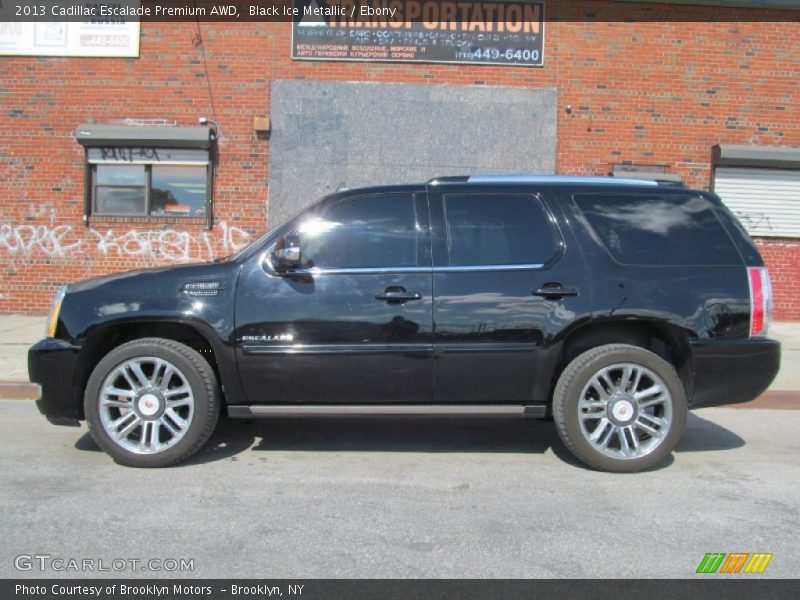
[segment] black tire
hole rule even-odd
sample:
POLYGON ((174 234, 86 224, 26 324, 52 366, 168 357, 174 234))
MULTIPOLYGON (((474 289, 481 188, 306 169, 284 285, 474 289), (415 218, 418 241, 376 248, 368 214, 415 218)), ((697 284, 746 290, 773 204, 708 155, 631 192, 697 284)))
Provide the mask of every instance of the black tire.
MULTIPOLYGON (((556 386, 553 399, 553 414, 559 436, 571 453, 582 462, 598 470, 623 473, 637 472, 657 465, 670 454, 682 436, 687 416, 687 404, 684 386, 672 365, 654 353, 639 347, 622 344, 610 344, 591 349, 578 356, 563 371, 556 386), (619 408, 623 420, 619 421, 612 409, 614 404, 622 400, 630 402, 635 389, 629 380, 628 391, 617 389, 609 395, 605 408, 580 409, 579 402, 583 393, 596 394, 600 404, 604 400, 588 385, 592 378, 606 368, 625 364, 638 366, 644 375, 641 385, 646 385, 648 377, 646 369, 658 376, 666 386, 669 396, 668 402, 651 409, 655 415, 656 410, 669 411, 668 424, 658 429, 660 436, 652 436, 636 426, 622 432, 642 415, 645 423, 649 424, 647 409, 640 408, 639 402, 632 402, 633 416, 629 413, 628 404, 619 408), (590 442, 588 429, 593 423, 598 429, 602 423, 601 414, 607 422, 599 441, 604 440, 606 434, 620 448, 608 447, 605 453, 590 442), (637 435, 637 441, 653 445, 652 449, 641 455, 622 457, 623 436, 625 445, 629 447, 634 445, 631 435, 637 435), (599 416, 587 421, 582 418, 590 412, 599 416), (586 423, 586 434, 581 423, 586 423), (619 456, 608 456, 616 451, 619 456)), ((617 371, 611 370, 608 375, 613 378, 617 371)))
MULTIPOLYGON (((144 338, 126 343, 114 349, 98 362, 88 381, 84 397, 84 410, 90 433, 98 445, 118 463, 133 467, 166 467, 182 462, 197 452, 207 441, 215 429, 220 411, 215 372, 197 351, 176 341, 159 338, 144 338), (191 389, 193 400, 193 410, 184 431, 167 447, 147 453, 138 453, 125 448, 111 437, 101 419, 100 396, 105 380, 121 365, 128 360, 151 356, 168 362, 179 371, 174 377, 181 376, 191 389)), ((172 436, 160 424, 156 429, 156 436, 172 436)), ((160 410, 165 411, 169 403, 163 399, 164 407, 160 410)), ((140 428, 140 436, 144 436, 144 429, 140 428)), ((132 435, 137 434, 134 428, 132 435)))

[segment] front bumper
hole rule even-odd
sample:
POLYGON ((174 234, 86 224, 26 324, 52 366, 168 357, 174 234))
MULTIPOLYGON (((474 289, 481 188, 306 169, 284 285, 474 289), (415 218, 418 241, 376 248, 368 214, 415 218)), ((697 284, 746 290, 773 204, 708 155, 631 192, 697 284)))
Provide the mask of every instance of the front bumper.
POLYGON ((690 402, 690 408, 718 406, 747 402, 755 399, 767 389, 779 371, 781 351, 779 341, 763 338, 750 338, 745 340, 710 340, 692 343, 694 381, 693 392, 690 402))
POLYGON ((30 381, 41 385, 41 396, 36 402, 37 408, 52 423, 62 425, 77 425, 81 415, 79 405, 75 398, 73 380, 80 347, 64 340, 49 338, 40 341, 28 351, 28 368, 30 381))

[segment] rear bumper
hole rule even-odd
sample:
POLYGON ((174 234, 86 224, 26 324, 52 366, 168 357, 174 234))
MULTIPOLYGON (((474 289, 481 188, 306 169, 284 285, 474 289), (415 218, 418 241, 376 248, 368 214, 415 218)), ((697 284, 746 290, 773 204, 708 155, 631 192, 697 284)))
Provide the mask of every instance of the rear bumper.
POLYGON ((52 423, 62 425, 77 425, 80 414, 74 397, 73 377, 80 347, 64 340, 48 338, 40 341, 28 351, 28 368, 30 381, 41 385, 41 397, 36 401, 37 409, 52 423))
POLYGON ((767 389, 774 379, 780 369, 780 343, 772 339, 751 338, 744 340, 714 340, 692 343, 694 381, 693 392, 690 402, 690 408, 695 408, 726 405, 747 402, 755 399, 767 389))

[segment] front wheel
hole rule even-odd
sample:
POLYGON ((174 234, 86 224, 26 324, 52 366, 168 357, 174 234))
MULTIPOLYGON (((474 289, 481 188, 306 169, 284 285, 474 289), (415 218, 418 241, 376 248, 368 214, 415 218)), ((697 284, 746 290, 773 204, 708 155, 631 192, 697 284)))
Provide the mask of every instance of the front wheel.
POLYGON ((578 356, 563 371, 556 386, 553 401, 553 413, 559 436, 571 452, 583 462, 597 469, 615 472, 635 472, 652 467, 669 455, 681 437, 686 422, 687 405, 684 387, 673 366, 654 353, 636 346, 614 344, 593 348, 578 356))
POLYGON ((136 467, 161 467, 179 463, 192 455, 208 440, 216 425, 219 412, 216 377, 212 368, 195 350, 175 341, 158 338, 146 338, 126 343, 113 350, 100 361, 89 378, 84 398, 84 408, 91 435, 99 446, 119 463, 136 467))

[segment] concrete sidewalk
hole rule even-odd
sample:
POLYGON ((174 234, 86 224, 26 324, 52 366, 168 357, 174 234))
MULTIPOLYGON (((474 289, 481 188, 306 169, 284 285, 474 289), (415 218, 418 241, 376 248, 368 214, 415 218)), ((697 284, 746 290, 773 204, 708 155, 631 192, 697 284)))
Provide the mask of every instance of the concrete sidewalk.
MULTIPOLYGON (((30 346, 43 337, 46 317, 32 317, 5 315, 0 317, 0 382, 28 382, 27 363, 27 351, 30 346)), ((800 322, 775 322, 770 329, 770 337, 782 342, 782 365, 779 374, 769 390, 800 391, 800 322)))
POLYGON ((27 361, 27 351, 29 347, 45 336, 46 317, 28 317, 12 315, 0 315, 0 381, 28 382, 27 361))

